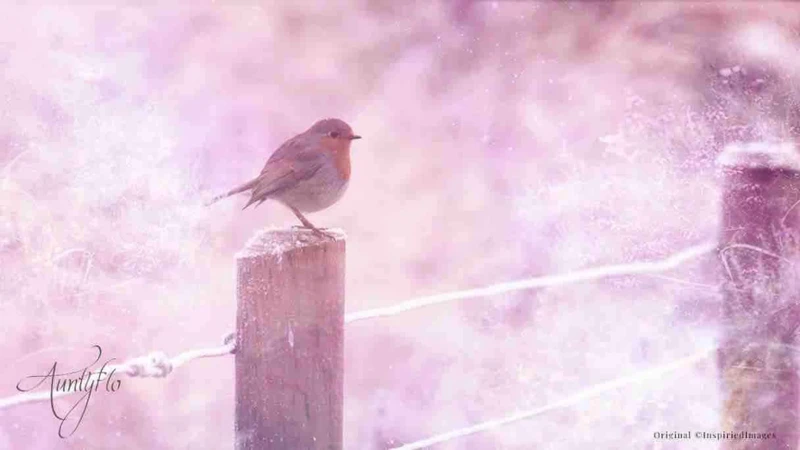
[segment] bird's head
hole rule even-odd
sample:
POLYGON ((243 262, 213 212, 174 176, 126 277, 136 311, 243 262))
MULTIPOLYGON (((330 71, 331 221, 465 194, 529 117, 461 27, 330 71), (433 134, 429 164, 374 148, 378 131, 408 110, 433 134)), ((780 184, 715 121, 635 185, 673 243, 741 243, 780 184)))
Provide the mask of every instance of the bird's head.
POLYGON ((307 132, 318 135, 326 140, 331 140, 339 142, 342 144, 346 143, 348 148, 350 142, 353 140, 360 139, 362 136, 355 135, 352 129, 347 123, 342 120, 334 118, 319 120, 307 132))
POLYGON ((321 120, 315 123, 306 133, 314 136, 318 136, 321 142, 321 147, 329 151, 342 177, 346 179, 350 178, 350 146, 352 141, 361 138, 361 136, 355 135, 349 125, 340 119, 330 118, 321 120))

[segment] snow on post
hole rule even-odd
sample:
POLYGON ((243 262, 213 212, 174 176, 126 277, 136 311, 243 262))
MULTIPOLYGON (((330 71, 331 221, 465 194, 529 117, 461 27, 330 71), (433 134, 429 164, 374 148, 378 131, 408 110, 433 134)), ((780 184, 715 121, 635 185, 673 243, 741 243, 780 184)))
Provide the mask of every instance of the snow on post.
POLYGON ((723 207, 719 253, 721 261, 724 293, 721 343, 718 355, 722 392, 722 431, 761 433, 774 433, 774 437, 764 438, 727 439, 722 442, 722 449, 798 449, 798 373, 796 336, 800 322, 798 267, 798 216, 800 200, 800 157, 792 144, 751 143, 730 145, 717 160, 724 174, 723 207))
POLYGON ((327 237, 303 230, 273 230, 258 232, 237 256, 237 341, 235 363, 236 388, 235 425, 237 450, 271 449, 276 450, 318 449, 341 450, 343 445, 343 353, 345 236, 339 231, 327 231, 331 236, 327 237))

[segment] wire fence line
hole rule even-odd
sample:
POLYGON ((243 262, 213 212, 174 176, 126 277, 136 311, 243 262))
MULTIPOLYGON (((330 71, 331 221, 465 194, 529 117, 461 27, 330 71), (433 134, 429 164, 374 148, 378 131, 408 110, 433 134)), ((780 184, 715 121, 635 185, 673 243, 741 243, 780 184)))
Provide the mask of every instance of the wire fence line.
MULTIPOLYGON (((235 353, 235 333, 230 333, 223 339, 223 345, 186 351, 170 359, 164 352, 153 352, 147 355, 130 359, 121 364, 106 366, 104 370, 88 373, 87 383, 94 382, 98 383, 104 380, 113 373, 126 375, 130 377, 138 377, 163 378, 170 374, 176 369, 192 361, 203 358, 209 358, 225 356, 235 353)), ((42 391, 24 393, 9 397, 0 400, 0 409, 41 401, 48 401, 82 392, 77 382, 72 390, 42 391)))
POLYGON ((553 410, 565 408, 633 384, 644 382, 659 378, 665 375, 693 365, 713 355, 718 347, 711 347, 671 362, 592 386, 559 400, 534 409, 519 412, 503 418, 490 420, 471 426, 454 430, 425 439, 393 448, 392 450, 417 450, 427 448, 463 437, 495 429, 512 423, 530 419, 553 410))
POLYGON ((688 261, 713 252, 716 248, 716 242, 707 241, 703 243, 687 248, 662 260, 628 263, 602 266, 553 275, 548 275, 495 284, 485 287, 445 293, 411 299, 388 307, 372 309, 351 313, 345 315, 345 324, 373 318, 392 316, 409 311, 440 304, 461 300, 492 296, 508 292, 538 288, 550 287, 617 276, 659 274, 676 268, 688 261))
MULTIPOLYGON (((392 306, 361 311, 345 315, 344 323, 351 323, 363 320, 397 315, 401 313, 439 304, 462 300, 485 297, 513 291, 550 287, 617 276, 642 275, 656 275, 676 268, 686 262, 714 251, 717 245, 712 242, 705 242, 685 249, 662 260, 628 263, 602 266, 554 275, 548 275, 495 284, 489 286, 415 298, 401 302, 392 306)), ((99 382, 112 372, 134 377, 147 377, 164 378, 175 369, 197 359, 226 356, 235 352, 235 333, 230 333, 225 338, 222 346, 189 350, 169 359, 163 352, 153 352, 148 355, 130 359, 119 365, 108 366, 104 372, 89 374, 99 382)), ((556 408, 565 406, 631 382, 631 376, 600 385, 556 403, 531 411, 431 438, 433 443, 440 442, 453 436, 467 435, 533 416, 556 408)), ((31 392, 0 399, 0 409, 41 401, 46 401, 80 392, 78 389, 54 392, 31 392)), ((424 447, 404 446, 400 449, 411 449, 424 447)))

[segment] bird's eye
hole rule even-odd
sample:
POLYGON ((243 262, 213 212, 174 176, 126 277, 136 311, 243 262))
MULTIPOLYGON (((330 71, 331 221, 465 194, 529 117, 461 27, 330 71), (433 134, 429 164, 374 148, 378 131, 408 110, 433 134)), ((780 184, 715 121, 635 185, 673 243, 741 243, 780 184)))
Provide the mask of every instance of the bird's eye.
POLYGON ((340 135, 341 134, 337 131, 332 131, 328 133, 331 138, 338 138, 340 135))

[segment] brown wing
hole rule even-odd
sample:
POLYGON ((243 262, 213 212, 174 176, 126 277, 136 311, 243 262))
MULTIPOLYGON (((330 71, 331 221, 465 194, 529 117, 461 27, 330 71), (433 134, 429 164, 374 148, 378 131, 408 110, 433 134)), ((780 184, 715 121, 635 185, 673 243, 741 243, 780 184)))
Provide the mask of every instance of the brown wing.
POLYGON ((262 170, 262 174, 267 171, 270 165, 278 161, 288 160, 300 162, 301 161, 314 161, 319 159, 320 155, 317 148, 314 147, 312 138, 305 134, 300 134, 283 143, 270 157, 262 170))
POLYGON ((271 159, 267 163, 257 179, 250 199, 243 209, 254 203, 260 203, 284 190, 295 186, 305 180, 313 176, 322 166, 323 161, 317 155, 314 159, 306 158, 302 159, 290 158, 280 158, 276 160, 271 159))

